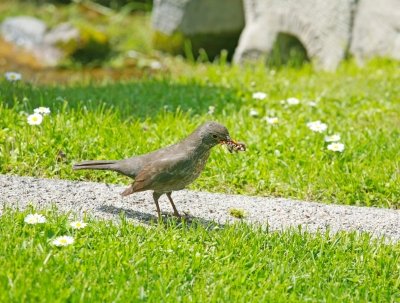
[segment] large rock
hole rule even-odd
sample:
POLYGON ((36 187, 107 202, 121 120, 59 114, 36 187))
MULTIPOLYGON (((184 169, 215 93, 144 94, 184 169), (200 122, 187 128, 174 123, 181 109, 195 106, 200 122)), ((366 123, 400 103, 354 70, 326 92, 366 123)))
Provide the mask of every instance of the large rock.
POLYGON ((1 26, 1 33, 3 37, 6 41, 14 43, 18 45, 27 49, 33 49, 42 43, 43 38, 47 28, 46 24, 40 20, 32 17, 26 16, 19 16, 5 19, 1 26))
POLYGON ((238 47, 235 52, 234 61, 239 62, 266 57, 271 51, 277 38, 280 33, 292 35, 300 41, 306 50, 308 57, 323 69, 333 70, 345 56, 351 34, 352 12, 355 0, 338 0, 332 1, 310 0, 244 0, 246 25, 241 35, 238 47))
POLYGON ((384 57, 400 59, 400 0, 360 0, 358 4, 357 11, 354 22, 353 34, 350 51, 354 55, 358 62, 362 62, 373 57, 384 57))
POLYGON ((79 30, 76 27, 69 23, 62 23, 53 28, 53 29, 45 34, 43 38, 43 43, 46 44, 50 45, 61 46, 68 45, 72 43, 75 44, 79 42, 80 36, 79 30))
POLYGON ((60 63, 60 61, 69 56, 75 60, 85 63, 92 62, 96 60, 100 61, 107 57, 110 52, 110 47, 108 37, 103 33, 89 26, 85 26, 77 27, 69 23, 63 23, 49 30, 44 22, 38 19, 28 16, 9 17, 1 24, 0 31, 4 40, 24 49, 34 55, 43 66, 54 66, 60 63))
POLYGON ((241 32, 244 26, 244 14, 241 0, 154 0, 152 16, 152 21, 155 32, 153 41, 156 48, 175 54, 183 54, 190 41, 190 46, 195 55, 201 47, 207 52, 208 56, 213 57, 219 54, 222 49, 226 49, 232 53, 236 46, 241 32))
POLYGON ((29 52, 38 59, 41 65, 48 66, 55 65, 62 57, 62 52, 48 44, 44 44, 44 38, 46 34, 47 28, 46 24, 40 20, 29 16, 19 16, 15 17, 8 17, 1 25, 1 33, 5 41, 12 43, 20 47, 29 52))

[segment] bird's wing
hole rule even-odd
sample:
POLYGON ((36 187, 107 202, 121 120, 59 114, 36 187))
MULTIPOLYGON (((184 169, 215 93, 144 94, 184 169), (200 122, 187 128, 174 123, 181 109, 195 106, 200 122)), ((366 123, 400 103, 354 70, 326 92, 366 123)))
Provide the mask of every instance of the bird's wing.
POLYGON ((185 176, 185 169, 189 164, 189 160, 187 155, 181 154, 177 154, 173 156, 163 157, 151 162, 144 166, 142 170, 138 174, 135 179, 133 186, 133 192, 143 191, 145 190, 157 188, 161 186, 167 188, 174 184, 178 180, 185 176))

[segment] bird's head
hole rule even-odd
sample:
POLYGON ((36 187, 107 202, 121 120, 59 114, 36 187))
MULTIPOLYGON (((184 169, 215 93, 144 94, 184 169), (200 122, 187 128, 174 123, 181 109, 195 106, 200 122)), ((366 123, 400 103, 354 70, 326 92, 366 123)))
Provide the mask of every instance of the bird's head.
POLYGON ((212 147, 218 144, 226 144, 230 152, 235 151, 243 151, 246 149, 244 143, 238 143, 232 140, 226 127, 216 122, 208 121, 198 128, 198 131, 200 135, 202 143, 208 145, 206 146, 212 147))

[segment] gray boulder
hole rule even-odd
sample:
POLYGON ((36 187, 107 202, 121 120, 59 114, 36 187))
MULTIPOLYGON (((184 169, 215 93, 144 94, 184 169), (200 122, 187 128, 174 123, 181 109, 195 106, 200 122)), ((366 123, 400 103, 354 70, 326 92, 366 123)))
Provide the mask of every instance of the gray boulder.
POLYGON ((19 46, 23 47, 27 49, 33 49, 42 43, 44 35, 47 29, 46 24, 40 20, 32 17, 26 16, 19 16, 17 17, 12 17, 5 19, 1 26, 1 33, 3 37, 6 41, 11 42, 19 46))
POLYGON ((152 16, 153 27, 155 30, 153 41, 156 48, 176 54, 184 54, 185 46, 190 41, 192 51, 196 54, 198 50, 202 48, 212 57, 219 54, 222 49, 227 49, 233 52, 237 44, 241 32, 244 26, 244 16, 242 0, 154 0, 152 16))
POLYGON ((371 57, 384 57, 400 59, 400 0, 360 0, 358 4, 357 11, 355 16, 352 40, 350 50, 360 64, 371 57))
POLYGON ((49 31, 44 35, 41 47, 43 51, 40 55, 42 59, 50 66, 55 66, 63 59, 72 53, 74 48, 79 42, 80 37, 80 33, 78 29, 69 23, 63 23, 58 25, 49 31))
POLYGON ((61 23, 45 34, 43 38, 43 43, 48 45, 52 45, 56 46, 62 44, 67 44, 72 42, 77 43, 80 37, 80 33, 78 29, 76 27, 69 23, 61 23))
POLYGON ((300 41, 306 50, 308 57, 320 67, 327 70, 334 70, 341 60, 345 57, 351 32, 352 14, 354 0, 339 0, 331 1, 309 0, 244 0, 246 25, 241 35, 233 60, 238 63, 248 60, 264 58, 271 52, 275 42, 280 33, 292 35, 300 41))
POLYGON ((39 64, 43 66, 55 66, 62 60, 68 56, 79 62, 86 63, 104 60, 109 54, 111 50, 108 37, 103 33, 94 28, 86 26, 78 28, 69 23, 62 23, 49 30, 45 24, 41 20, 31 17, 23 16, 13 17, 8 18, 1 24, 0 29, 1 34, 6 41, 14 44, 33 54, 37 59, 39 64))
POLYGON ((46 24, 40 20, 29 16, 18 16, 16 17, 8 17, 1 25, 1 34, 4 40, 24 49, 35 56, 40 64, 44 66, 52 66, 57 64, 63 57, 63 52, 53 45, 51 44, 45 43, 45 39, 48 34, 46 24))

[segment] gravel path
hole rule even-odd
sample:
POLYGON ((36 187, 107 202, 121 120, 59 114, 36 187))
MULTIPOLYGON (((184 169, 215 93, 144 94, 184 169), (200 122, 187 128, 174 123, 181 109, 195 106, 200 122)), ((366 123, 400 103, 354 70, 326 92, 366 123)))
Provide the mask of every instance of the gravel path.
MULTIPOLYGON (((400 210, 335 205, 331 205, 278 198, 253 197, 234 195, 216 194, 184 190, 173 193, 175 203, 180 213, 185 212, 205 223, 212 222, 223 224, 239 220, 229 215, 229 208, 243 209, 247 214, 243 221, 251 223, 269 224, 270 230, 279 230, 295 226, 301 225, 303 230, 315 231, 328 228, 333 232, 344 230, 354 230, 362 232, 368 232, 376 236, 385 236, 389 240, 400 241, 400 210)), ((82 182, 4 175, 0 175, 0 201, 3 205, 24 208, 30 204, 42 208, 55 204, 60 211, 72 211, 81 214, 85 212, 97 218, 112 219, 118 219, 118 214, 123 210, 129 219, 142 224, 156 219, 155 206, 150 192, 137 193, 123 199, 119 194, 126 187, 122 186, 90 182, 82 182)), ((160 200, 160 207, 164 213, 172 213, 172 208, 164 195, 160 200)))

